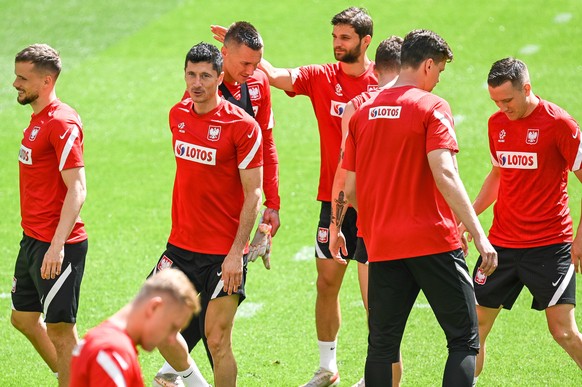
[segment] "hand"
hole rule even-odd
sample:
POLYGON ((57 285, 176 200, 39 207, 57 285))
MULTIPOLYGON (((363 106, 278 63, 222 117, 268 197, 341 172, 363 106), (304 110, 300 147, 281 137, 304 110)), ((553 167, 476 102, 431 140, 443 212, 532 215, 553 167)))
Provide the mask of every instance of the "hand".
POLYGON ((263 213, 261 223, 265 223, 270 225, 272 227, 271 228, 270 234, 273 238, 277 232, 277 231, 280 226, 280 222, 279 213, 276 209, 266 208, 263 213))
POLYGON ((224 283, 223 290, 230 295, 237 292, 238 289, 242 283, 243 269, 243 262, 242 255, 234 254, 229 253, 226 257, 221 267, 222 271, 222 279, 224 283))
POLYGON ((482 258, 482 262, 479 267, 483 273, 488 276, 492 274, 495 270, 497 268, 498 262, 497 252, 496 251, 487 238, 484 236, 477 239, 475 239, 475 245, 482 258))
POLYGON ((217 25, 211 25, 210 28, 214 39, 221 43, 224 43, 224 38, 227 31, 227 28, 217 25))
POLYGON ((330 225, 329 232, 329 250, 333 259, 338 263, 343 265, 347 265, 347 261, 343 258, 339 251, 344 255, 348 254, 345 237, 341 230, 337 231, 337 227, 330 225))
POLYGON ((572 244, 571 251, 572 263, 574 266, 576 273, 582 273, 582 242, 581 238, 582 238, 581 233, 577 232, 577 234, 572 244))
POLYGON ((260 255, 267 270, 271 269, 270 268, 270 254, 272 242, 270 231, 271 229, 271 225, 264 223, 260 223, 250 244, 249 248, 249 252, 246 259, 250 262, 254 262, 260 255))
POLYGON ((61 273, 61 269, 64 258, 64 245, 57 246, 52 243, 46 253, 45 253, 40 271, 41 273, 41 278, 46 280, 55 278, 61 273))

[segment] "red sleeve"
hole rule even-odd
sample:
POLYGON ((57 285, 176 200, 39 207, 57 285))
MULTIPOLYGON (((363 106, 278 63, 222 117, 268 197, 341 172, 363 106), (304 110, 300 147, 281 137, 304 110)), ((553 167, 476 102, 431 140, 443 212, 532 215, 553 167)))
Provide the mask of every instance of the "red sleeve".
POLYGON ((579 126, 575 120, 564 111, 563 112, 563 116, 559 117, 558 121, 557 142, 560 152, 565 159, 570 170, 575 171, 582 169, 582 150, 581 135, 579 126))
POLYGON ((50 124, 51 129, 49 137, 50 141, 54 148, 59 161, 59 171, 72 168, 80 167, 84 166, 83 155, 83 135, 81 123, 72 119, 53 119, 50 124))
POLYGON ((280 208, 280 198, 278 190, 279 186, 278 163, 278 157, 276 147, 274 141, 272 129, 262 131, 263 139, 263 160, 264 164, 263 173, 263 189, 265 197, 264 205, 268 208, 274 209, 278 211, 280 208))
POLYGON ((245 113, 248 118, 241 122, 241 130, 237 131, 238 135, 235 139, 236 145, 237 159, 238 169, 250 169, 262 166, 263 164, 263 156, 262 133, 256 121, 245 113))
POLYGON ((433 102, 427 101, 428 97, 433 97, 429 93, 425 99, 425 101, 432 105, 432 108, 427 109, 427 123, 426 146, 426 154, 437 149, 448 149, 454 152, 459 152, 456 136, 454 129, 454 123, 449 105, 443 100, 437 97, 439 99, 433 102))

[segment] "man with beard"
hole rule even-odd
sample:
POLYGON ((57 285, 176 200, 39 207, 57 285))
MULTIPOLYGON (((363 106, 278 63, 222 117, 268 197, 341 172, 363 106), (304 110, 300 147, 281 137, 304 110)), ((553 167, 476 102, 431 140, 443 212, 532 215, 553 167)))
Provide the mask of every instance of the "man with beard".
POLYGON ((86 194, 83 154, 83 138, 82 123, 76 111, 56 97, 55 84, 61 70, 61 60, 57 51, 45 44, 34 44, 20 51, 15 58, 15 80, 13 85, 18 92, 17 100, 22 105, 29 104, 33 110, 29 126, 25 130, 19 153, 20 185, 20 199, 23 235, 15 267, 12 291, 12 310, 11 321, 14 327, 24 334, 58 378, 60 386, 69 386, 69 365, 72 351, 78 340, 76 324, 80 287, 83 275, 88 243, 84 225, 79 216, 86 194), (44 322, 39 318, 44 313, 44 322))
MULTIPOLYGON (((346 103, 363 92, 376 90, 378 86, 377 79, 373 71, 373 62, 366 56, 366 51, 371 42, 373 31, 373 21, 364 9, 351 7, 334 16, 331 20, 334 52, 337 63, 321 65, 309 65, 291 69, 274 67, 263 58, 259 67, 267 74, 271 86, 284 90, 289 96, 305 95, 310 98, 317 119, 320 136, 320 151, 321 157, 319 186, 317 200, 322 202, 315 249, 317 273, 316 325, 320 355, 320 367, 309 382, 304 386, 333 386, 339 384, 339 376, 336 359, 337 337, 341 320, 339 300, 339 292, 347 266, 335 262, 329 250, 329 228, 331 212, 331 191, 340 151, 341 139, 341 119, 346 103)), ((344 259, 353 259, 356 243, 356 213, 351 207, 347 212, 342 227, 342 231, 346 238, 348 254, 344 259)))

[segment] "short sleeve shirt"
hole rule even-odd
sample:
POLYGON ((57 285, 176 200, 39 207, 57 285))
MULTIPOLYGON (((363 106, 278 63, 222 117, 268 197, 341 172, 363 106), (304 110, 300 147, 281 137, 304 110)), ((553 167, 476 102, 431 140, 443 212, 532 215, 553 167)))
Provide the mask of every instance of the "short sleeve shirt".
MULTIPOLYGON (((44 242, 51 242, 59 222, 63 203, 67 192, 67 188, 61 176, 63 170, 84 166, 83 153, 83 129, 80 117, 74 109, 57 99, 46 106, 39 114, 32 114, 29 126, 25 129, 19 153, 20 199, 22 221, 21 225, 26 235, 44 242)), ((83 221, 79 217, 75 223, 66 243, 77 243, 87 239, 83 221)))
POLYGON ((445 252, 460 248, 459 236, 452 211, 438 190, 428 163, 427 154, 434 150, 443 149, 458 152, 451 111, 446 101, 432 94, 413 87, 405 86, 382 90, 357 110, 350 121, 343 167, 356 173, 356 186, 358 205, 358 222, 367 247, 370 262, 409 258, 445 252))

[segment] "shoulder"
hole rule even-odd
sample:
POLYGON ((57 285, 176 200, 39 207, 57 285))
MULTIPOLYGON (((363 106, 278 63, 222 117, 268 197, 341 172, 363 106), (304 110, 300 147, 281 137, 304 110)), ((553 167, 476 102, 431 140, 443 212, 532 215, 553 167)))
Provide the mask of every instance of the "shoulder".
POLYGON ((556 104, 542 99, 540 97, 540 107, 545 114, 552 119, 560 121, 565 120, 571 120, 572 118, 567 111, 556 104))
POLYGON ((256 123, 255 119, 248 114, 245 110, 234 104, 228 101, 223 100, 223 104, 222 108, 217 111, 217 114, 223 115, 229 122, 234 123, 252 123, 252 124, 256 123))
POLYGON ((58 123, 62 123, 67 124, 74 123, 81 126, 81 122, 80 117, 76 110, 67 104, 59 101, 54 104, 48 113, 49 119, 53 124, 58 123))

